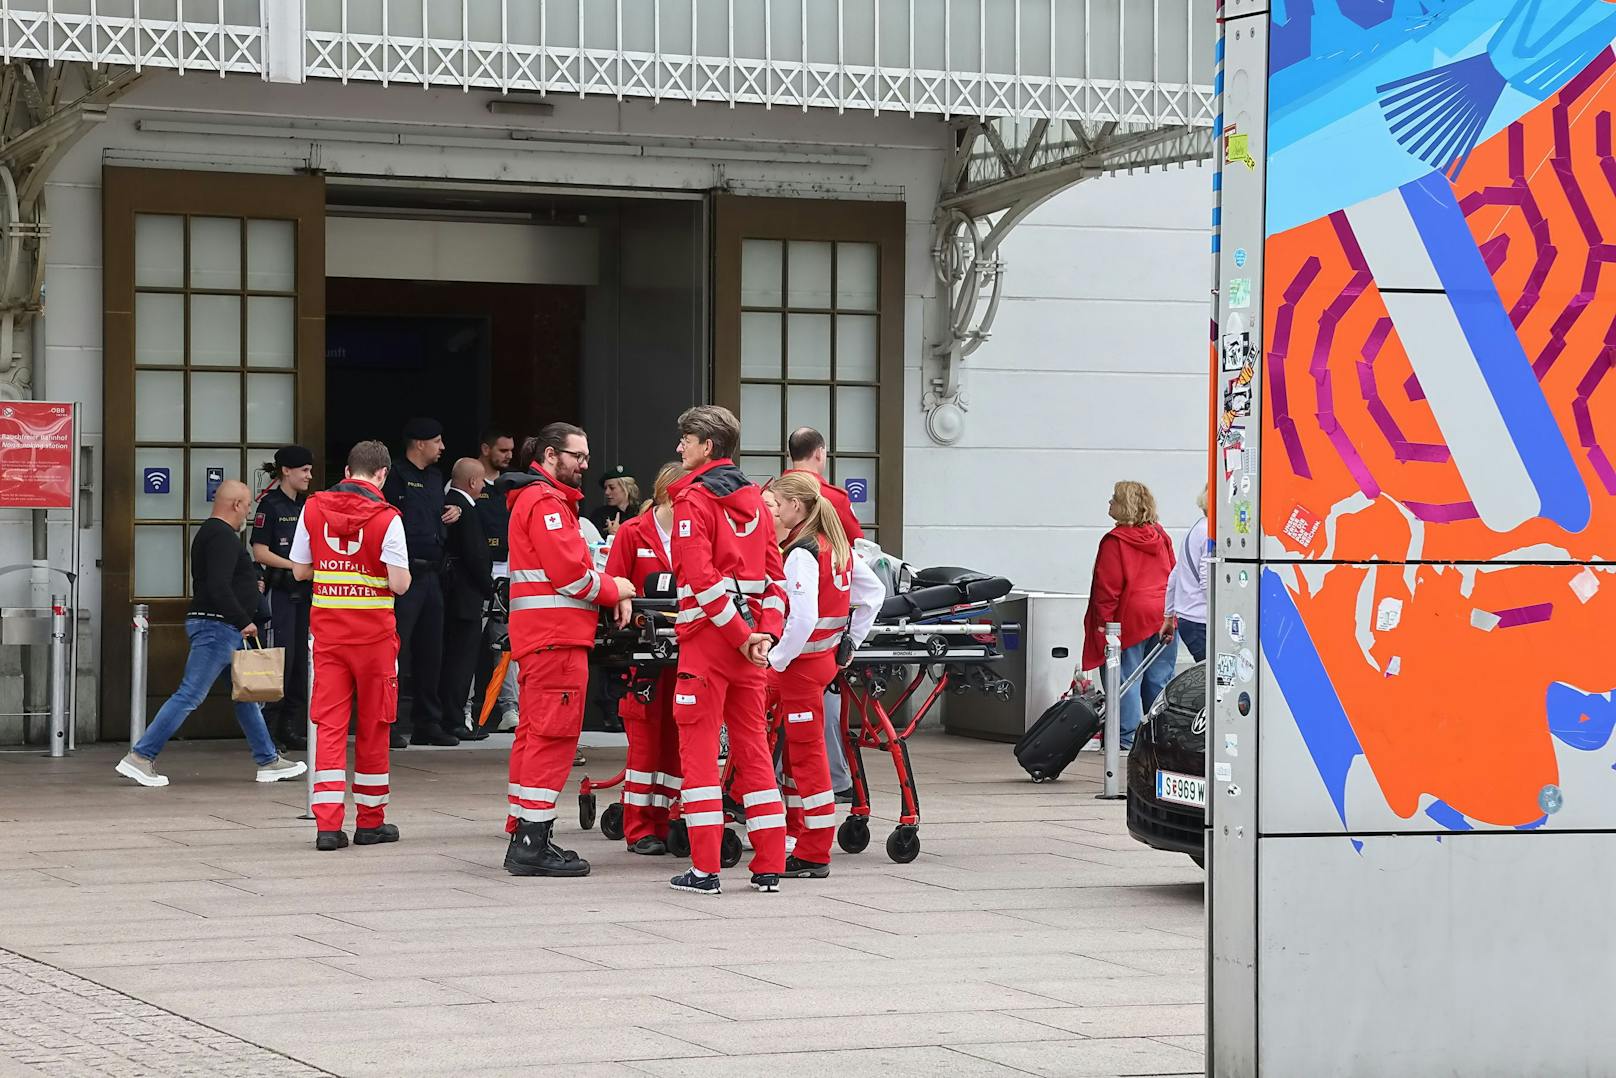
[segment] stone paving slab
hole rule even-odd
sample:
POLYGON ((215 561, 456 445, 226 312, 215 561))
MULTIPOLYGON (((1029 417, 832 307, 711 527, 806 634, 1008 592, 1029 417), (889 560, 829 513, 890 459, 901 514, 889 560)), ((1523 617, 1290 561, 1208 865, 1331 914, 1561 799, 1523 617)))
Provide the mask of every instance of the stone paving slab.
MULTIPOLYGON (((88 746, 66 760, 0 755, 0 946, 56 982, 48 991, 104 994, 90 1007, 7 1006, 33 977, 0 960, 0 1078, 63 1074, 444 1075, 545 1074, 546 1078, 755 1077, 761 1073, 916 1076, 1200 1074, 1204 1040, 1203 875, 1185 858, 1149 851, 1126 836, 1122 804, 1097 801, 1100 760, 1089 753, 1057 784, 1031 785, 1015 765, 1007 747, 922 731, 910 742, 923 802, 922 854, 908 866, 891 863, 882 850, 897 792, 885 760, 869 759, 876 800, 872 847, 860 856, 837 854, 830 880, 788 881, 781 895, 755 895, 733 869, 719 899, 670 892, 671 859, 635 857, 596 833, 580 834, 566 794, 559 837, 596 865, 588 880, 517 880, 502 872, 506 741, 394 753, 392 819, 405 835, 400 845, 316 854, 299 784, 256 785, 239 743, 174 742, 161 759, 171 787, 139 789, 112 775, 122 746, 88 746)), ((591 745, 589 775, 608 775, 622 765, 621 747, 591 745)))

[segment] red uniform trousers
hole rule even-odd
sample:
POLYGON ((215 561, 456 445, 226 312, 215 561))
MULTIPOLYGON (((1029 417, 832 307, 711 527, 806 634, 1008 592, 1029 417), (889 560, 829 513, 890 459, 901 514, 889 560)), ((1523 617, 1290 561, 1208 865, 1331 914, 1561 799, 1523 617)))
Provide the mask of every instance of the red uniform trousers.
POLYGON ((681 796, 682 818, 688 826, 692 865, 700 872, 718 874, 724 818, 718 763, 720 725, 728 725, 733 793, 745 807, 748 831, 754 855, 750 863, 752 873, 781 873, 784 868, 785 815, 769 748, 766 714, 766 676, 715 630, 694 633, 681 641, 673 710, 678 732, 684 784, 681 796))
POLYGON ((512 746, 509 769, 507 832, 515 832, 517 821, 544 822, 556 819, 556 802, 573 766, 583 721, 588 680, 587 648, 579 646, 555 646, 524 655, 519 661, 519 721, 512 746))
POLYGON ((833 653, 804 656, 788 665, 784 672, 770 674, 771 705, 781 717, 781 730, 784 743, 783 763, 787 832, 797 859, 818 863, 829 863, 836 820, 836 810, 825 743, 825 690, 837 674, 833 653))
POLYGON ((353 787, 357 827, 369 829, 383 824, 390 791, 389 766, 390 727, 397 714, 399 640, 395 633, 371 644, 314 645, 311 714, 317 729, 313 781, 312 808, 320 831, 342 830, 347 780, 347 742, 352 704, 357 693, 353 787))
POLYGON ((619 711, 628 740, 627 759, 622 796, 625 842, 631 845, 644 837, 666 838, 669 830, 669 808, 679 798, 683 782, 679 754, 679 739, 672 712, 677 671, 667 667, 657 678, 649 701, 644 703, 629 695, 620 702, 619 711))

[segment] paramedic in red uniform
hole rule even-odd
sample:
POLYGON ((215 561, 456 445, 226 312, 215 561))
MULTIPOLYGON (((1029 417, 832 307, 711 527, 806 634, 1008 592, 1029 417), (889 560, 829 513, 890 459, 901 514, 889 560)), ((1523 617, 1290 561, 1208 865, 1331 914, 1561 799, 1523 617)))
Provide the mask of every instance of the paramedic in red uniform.
MULTIPOLYGON (((829 482, 826 476, 829 467, 826 440, 820 432, 810 427, 802 427, 792 432, 787 441, 787 448, 792 464, 786 475, 798 474, 816 480, 821 495, 833 508, 849 543, 866 537, 852 509, 849 496, 844 489, 829 482)), ((825 745, 833 786, 840 800, 851 801, 852 778, 840 732, 840 694, 827 694, 825 702, 825 745)))
POLYGON ((789 878, 827 878, 836 820, 834 795, 826 752, 826 690, 838 673, 837 654, 845 636, 854 649, 867 637, 886 595, 881 581, 852 550, 830 501, 822 496, 813 475, 792 472, 771 483, 766 498, 775 517, 776 534, 784 550, 784 575, 788 612, 782 636, 770 652, 770 701, 783 715, 788 857, 783 875, 789 878))
POLYGON ((740 421, 726 408, 708 405, 689 409, 679 419, 681 461, 690 474, 673 484, 674 526, 670 549, 680 597, 677 626, 680 648, 674 705, 683 774, 682 819, 687 823, 693 868, 669 882, 676 889, 717 896, 724 814, 717 761, 720 725, 728 726, 734 795, 743 803, 753 851, 751 885, 759 891, 776 892, 784 865, 785 816, 765 730, 767 652, 784 628, 783 568, 761 492, 729 459, 739 444, 740 421))
POLYGON ((389 450, 378 440, 358 443, 349 453, 344 481, 309 498, 298 523, 289 555, 297 581, 313 580, 309 628, 313 643, 312 719, 316 727, 312 805, 317 824, 316 849, 329 852, 349 845, 342 829, 347 780, 347 741, 352 703, 358 697, 352 792, 356 811, 355 845, 397 842, 398 828, 383 821, 389 797, 389 735, 397 712, 399 642, 393 601, 410 587, 409 559, 401 516, 382 494, 390 463, 389 450))
POLYGON ((787 447, 792 466, 785 474, 804 474, 815 479, 819 486, 821 495, 830 503, 835 512, 849 543, 866 537, 853 512, 849 496, 844 489, 830 482, 826 474, 829 468, 827 444, 823 434, 811 427, 800 427, 788 437, 787 447))
POLYGON ((587 655, 595 640, 600 607, 612 608, 635 593, 630 581, 597 573, 579 528, 577 512, 590 453, 585 431, 567 423, 553 423, 541 430, 528 474, 509 481, 510 604, 509 628, 512 660, 519 664, 519 720, 511 753, 508 786, 511 840, 503 865, 512 875, 575 877, 588 875, 590 864, 552 841, 557 799, 574 761, 583 720, 589 676, 587 655))
MULTIPOLYGON (((619 702, 619 713, 629 740, 622 798, 625 842, 632 854, 664 855, 669 828, 669 808, 679 796, 682 784, 677 729, 672 717, 676 669, 665 666, 656 677, 648 701, 630 693, 619 702)), ((622 522, 615 533, 605 569, 607 574, 631 580, 640 596, 672 592, 659 584, 672 581, 671 538, 674 526, 670 486, 686 474, 681 462, 664 464, 655 482, 652 509, 622 522)), ((622 628, 631 614, 631 600, 624 600, 618 605, 617 622, 622 628)))

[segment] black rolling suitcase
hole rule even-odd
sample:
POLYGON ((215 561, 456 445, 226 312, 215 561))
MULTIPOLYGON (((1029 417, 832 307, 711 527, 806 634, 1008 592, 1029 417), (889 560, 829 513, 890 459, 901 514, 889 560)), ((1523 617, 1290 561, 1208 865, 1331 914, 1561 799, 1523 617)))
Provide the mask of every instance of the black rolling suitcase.
POLYGON ((1015 746, 1014 753, 1018 762, 1029 774, 1035 783, 1055 780, 1077 758, 1078 754, 1100 729, 1104 721, 1104 697, 1095 689, 1073 694, 1058 701, 1042 715, 1015 746))

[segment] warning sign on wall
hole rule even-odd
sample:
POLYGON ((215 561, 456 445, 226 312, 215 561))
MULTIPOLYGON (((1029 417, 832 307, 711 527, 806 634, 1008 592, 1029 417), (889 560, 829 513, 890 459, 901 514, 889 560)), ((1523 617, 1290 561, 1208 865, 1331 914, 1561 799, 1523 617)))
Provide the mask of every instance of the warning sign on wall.
POLYGON ((0 508, 73 508, 73 454, 74 450, 73 405, 64 403, 21 401, 0 402, 0 508))

